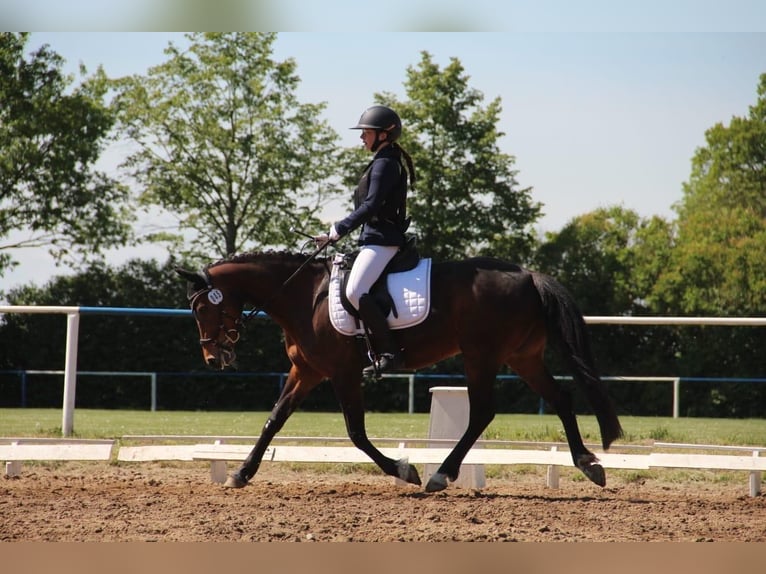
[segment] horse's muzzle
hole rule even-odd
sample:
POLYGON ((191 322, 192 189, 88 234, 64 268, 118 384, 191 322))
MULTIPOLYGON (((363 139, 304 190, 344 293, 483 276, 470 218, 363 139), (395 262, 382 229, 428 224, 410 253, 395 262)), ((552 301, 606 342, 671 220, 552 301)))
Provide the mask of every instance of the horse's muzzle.
POLYGON ((215 368, 222 370, 236 370, 236 354, 234 348, 226 344, 215 344, 214 350, 211 350, 203 345, 203 357, 208 367, 215 368))

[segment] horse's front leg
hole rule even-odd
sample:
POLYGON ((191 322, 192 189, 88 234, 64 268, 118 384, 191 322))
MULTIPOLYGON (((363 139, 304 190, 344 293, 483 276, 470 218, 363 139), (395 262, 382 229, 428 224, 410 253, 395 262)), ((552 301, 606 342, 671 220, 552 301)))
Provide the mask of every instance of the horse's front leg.
POLYGON ((265 452, 273 438, 311 390, 321 382, 322 377, 311 370, 293 365, 289 373, 279 398, 262 429, 258 441, 239 469, 228 478, 224 486, 231 488, 243 488, 257 472, 265 452))
POLYGON ((454 481, 458 478, 460 467, 464 458, 481 435, 494 418, 493 384, 497 373, 496 368, 474 367, 466 360, 466 371, 469 406, 469 420, 467 428, 458 442, 440 466, 436 473, 431 476, 425 488, 426 492, 436 492, 445 489, 450 481, 454 481))
POLYGON ((395 460, 387 457, 370 442, 365 429, 365 417, 361 384, 361 371, 356 374, 351 374, 335 377, 332 382, 333 387, 343 412, 348 435, 354 445, 370 457, 385 474, 401 479, 410 484, 421 485, 421 481, 416 468, 405 459, 395 460))

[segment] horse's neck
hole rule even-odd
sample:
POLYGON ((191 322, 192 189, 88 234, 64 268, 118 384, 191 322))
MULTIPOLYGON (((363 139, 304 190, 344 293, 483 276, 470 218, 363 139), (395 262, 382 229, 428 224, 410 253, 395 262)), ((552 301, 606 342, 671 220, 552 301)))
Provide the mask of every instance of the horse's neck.
POLYGON ((262 305, 265 311, 286 331, 302 330, 306 321, 311 322, 316 294, 322 283, 326 271, 316 263, 310 263, 301 268, 302 262, 285 262, 271 266, 267 269, 263 267, 251 270, 250 289, 251 303, 262 305))

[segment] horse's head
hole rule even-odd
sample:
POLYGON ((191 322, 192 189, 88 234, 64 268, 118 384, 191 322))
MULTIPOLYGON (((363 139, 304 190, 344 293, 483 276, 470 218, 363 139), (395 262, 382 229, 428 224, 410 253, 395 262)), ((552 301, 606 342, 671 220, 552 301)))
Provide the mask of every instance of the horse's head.
POLYGON ((222 369, 234 368, 236 356, 234 348, 239 339, 243 304, 222 286, 213 286, 213 278, 208 271, 197 272, 176 268, 176 272, 188 281, 187 296, 199 330, 201 347, 204 361, 210 366, 222 369))

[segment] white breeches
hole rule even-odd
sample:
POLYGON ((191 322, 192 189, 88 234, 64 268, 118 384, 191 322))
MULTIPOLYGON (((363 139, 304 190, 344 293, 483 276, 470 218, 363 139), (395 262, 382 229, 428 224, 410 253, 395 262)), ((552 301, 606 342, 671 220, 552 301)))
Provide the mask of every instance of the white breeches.
POLYGON ((367 245, 362 247, 351 269, 347 284, 346 295, 350 303, 357 309, 359 308, 359 301, 362 296, 367 293, 375 282, 380 276, 386 266, 396 254, 400 247, 394 246, 367 245))

